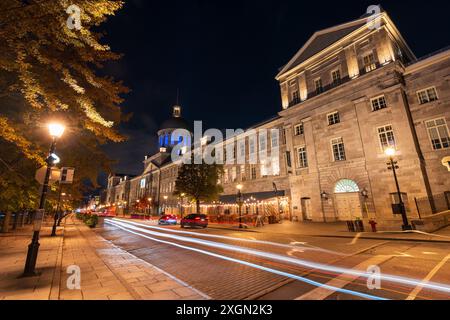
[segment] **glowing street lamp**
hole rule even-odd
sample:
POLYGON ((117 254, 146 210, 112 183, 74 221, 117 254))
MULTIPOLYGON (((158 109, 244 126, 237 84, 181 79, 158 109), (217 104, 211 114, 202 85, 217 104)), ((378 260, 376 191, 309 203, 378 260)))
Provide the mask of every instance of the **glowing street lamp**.
POLYGON ((52 123, 48 125, 49 133, 52 138, 51 146, 49 151, 49 155, 46 160, 47 168, 40 198, 39 207, 35 217, 33 237, 31 242, 28 247, 27 255, 23 277, 36 276, 35 268, 40 244, 39 243, 39 235, 42 221, 44 214, 44 208, 46 196, 48 191, 50 174, 51 174, 51 170, 54 165, 59 162, 59 158, 55 154, 57 139, 63 135, 65 128, 62 124, 56 123, 52 123))
POLYGON ((402 193, 401 193, 398 180, 396 170, 399 169, 398 162, 394 160, 394 156, 396 155, 396 151, 394 147, 390 147, 385 150, 385 155, 389 158, 389 162, 387 163, 388 167, 388 170, 392 170, 396 186, 398 199, 399 199, 399 208, 402 216, 403 222, 402 230, 412 230, 411 224, 410 226, 408 220, 406 213, 405 206, 402 197, 402 193))

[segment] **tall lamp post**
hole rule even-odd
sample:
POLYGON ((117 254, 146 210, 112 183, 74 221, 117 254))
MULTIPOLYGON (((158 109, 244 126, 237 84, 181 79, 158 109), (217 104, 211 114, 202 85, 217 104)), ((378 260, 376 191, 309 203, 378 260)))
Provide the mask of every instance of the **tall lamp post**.
POLYGON ((243 202, 241 190, 243 189, 243 186, 240 184, 236 186, 237 190, 238 190, 237 195, 238 212, 239 216, 239 229, 241 229, 243 228, 242 221, 242 208, 243 202))
POLYGON ((402 197, 402 193, 401 193, 398 180, 396 170, 399 169, 398 162, 394 160, 394 157, 396 153, 396 151, 394 148, 390 147, 385 150, 385 154, 389 157, 389 162, 387 163, 388 167, 388 170, 392 170, 396 186, 397 194, 399 201, 399 210, 402 216, 403 222, 402 230, 412 230, 412 228, 409 224, 408 220, 404 203, 402 197))
POLYGON ((62 124, 53 123, 48 126, 50 134, 52 138, 52 143, 49 152, 49 154, 46 160, 47 168, 41 193, 39 205, 39 209, 35 217, 34 226, 34 230, 32 240, 28 247, 27 255, 23 277, 36 276, 35 268, 40 244, 39 243, 39 235, 42 221, 44 213, 44 207, 49 185, 49 179, 51 174, 51 170, 53 166, 57 163, 58 157, 54 153, 56 149, 56 145, 58 138, 60 138, 64 132, 65 128, 62 124))

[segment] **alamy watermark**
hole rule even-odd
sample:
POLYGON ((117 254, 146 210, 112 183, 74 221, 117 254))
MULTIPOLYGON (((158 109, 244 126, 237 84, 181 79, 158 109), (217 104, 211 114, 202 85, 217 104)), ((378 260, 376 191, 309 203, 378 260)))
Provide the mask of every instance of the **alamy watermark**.
POLYGON ((66 13, 70 15, 69 16, 66 22, 67 27, 71 30, 75 29, 80 31, 82 27, 81 22, 81 9, 77 5, 73 4, 66 9, 66 13))
POLYGON ((195 121, 193 138, 188 130, 180 129, 175 130, 171 135, 171 141, 178 141, 173 147, 171 151, 172 162, 181 162, 185 164, 216 164, 238 165, 253 164, 265 164, 269 167, 279 167, 281 129, 253 129, 246 131, 239 129, 226 129, 224 134, 220 129, 209 129, 203 132, 202 121, 195 121))
POLYGON ((67 271, 66 271, 70 276, 67 278, 66 285, 69 290, 80 290, 81 288, 81 270, 79 266, 75 265, 71 265, 67 267, 67 271))
POLYGON ((373 265, 368 267, 367 271, 368 275, 367 280, 367 288, 370 290, 380 290, 381 288, 381 268, 375 265, 373 265))
POLYGON ((370 14, 366 20, 366 24, 369 30, 371 30, 380 29, 381 25, 381 20, 379 19, 381 12, 381 7, 378 5, 372 5, 367 8, 366 14, 370 14))

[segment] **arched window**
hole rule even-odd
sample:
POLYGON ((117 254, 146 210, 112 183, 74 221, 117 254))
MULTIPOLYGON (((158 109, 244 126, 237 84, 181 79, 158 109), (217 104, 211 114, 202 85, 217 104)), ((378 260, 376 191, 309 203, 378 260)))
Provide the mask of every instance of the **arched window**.
POLYGON ((354 181, 348 179, 339 180, 335 187, 335 193, 352 193, 359 192, 360 190, 358 186, 354 181))

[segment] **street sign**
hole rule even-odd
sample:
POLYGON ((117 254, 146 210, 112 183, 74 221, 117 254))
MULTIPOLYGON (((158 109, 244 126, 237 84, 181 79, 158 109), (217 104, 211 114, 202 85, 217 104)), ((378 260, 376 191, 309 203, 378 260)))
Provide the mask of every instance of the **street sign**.
MULTIPOLYGON (((36 171, 35 178, 39 183, 39 184, 43 185, 44 183, 47 168, 48 167, 44 166, 42 167, 36 171)), ((61 172, 59 168, 53 168, 52 167, 51 172, 49 179, 49 184, 52 184, 60 180, 61 172)))
POLYGON ((61 170, 60 184, 72 184, 73 182, 74 173, 75 169, 73 168, 68 167, 63 167, 61 170))

